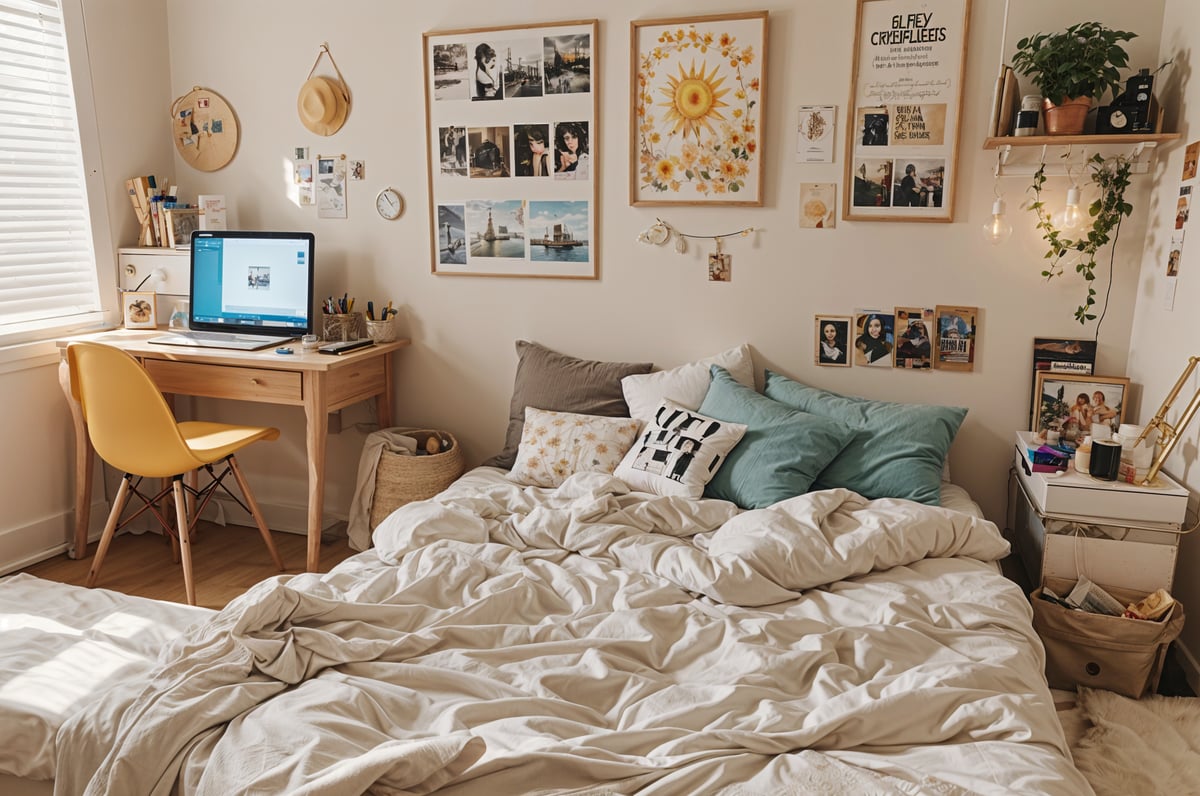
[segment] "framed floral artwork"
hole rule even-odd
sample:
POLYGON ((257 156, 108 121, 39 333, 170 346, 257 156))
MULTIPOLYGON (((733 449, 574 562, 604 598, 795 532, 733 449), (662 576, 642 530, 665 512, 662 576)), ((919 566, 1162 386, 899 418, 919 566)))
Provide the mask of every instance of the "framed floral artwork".
POLYGON ((761 206, 763 202, 763 134, 765 130, 767 11, 750 12, 668 19, 636 20, 631 23, 631 74, 632 84, 630 205, 734 205, 761 206))
POLYGON ((598 279, 597 186, 601 169, 598 109, 599 45, 596 19, 425 32, 424 51, 428 182, 433 273, 440 275, 598 279))

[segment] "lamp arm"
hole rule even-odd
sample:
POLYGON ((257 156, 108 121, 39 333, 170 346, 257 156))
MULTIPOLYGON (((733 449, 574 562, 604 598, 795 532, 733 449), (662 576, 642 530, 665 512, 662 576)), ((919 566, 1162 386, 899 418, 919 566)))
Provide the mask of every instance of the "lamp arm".
POLYGON ((1200 357, 1193 356, 1189 358, 1188 364, 1155 416, 1139 435, 1135 442, 1134 447, 1145 439, 1150 430, 1156 428, 1161 431, 1157 444, 1158 450, 1146 478, 1141 481, 1141 485, 1149 485, 1154 481, 1178 440, 1180 434, 1200 409, 1200 387, 1192 396, 1176 424, 1173 426, 1165 422, 1166 413, 1196 366, 1200 361, 1200 357))

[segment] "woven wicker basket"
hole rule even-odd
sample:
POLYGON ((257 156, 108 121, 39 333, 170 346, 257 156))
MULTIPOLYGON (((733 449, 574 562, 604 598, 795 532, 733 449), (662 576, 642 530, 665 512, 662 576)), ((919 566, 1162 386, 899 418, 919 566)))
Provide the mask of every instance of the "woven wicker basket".
POLYGON ((370 525, 373 529, 394 510, 410 502, 432 497, 447 487, 464 472, 464 461, 458 441, 448 432, 425 429, 405 431, 407 435, 417 440, 419 450, 423 449, 428 439, 433 436, 450 443, 449 449, 437 454, 416 456, 382 451, 376 470, 375 487, 370 514, 370 525))

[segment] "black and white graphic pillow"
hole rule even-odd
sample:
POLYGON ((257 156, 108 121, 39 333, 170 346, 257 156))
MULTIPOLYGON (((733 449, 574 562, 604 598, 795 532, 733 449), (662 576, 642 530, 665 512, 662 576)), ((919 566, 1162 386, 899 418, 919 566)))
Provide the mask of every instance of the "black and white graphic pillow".
POLYGON ((633 490, 662 495, 701 497, 706 485, 747 430, 747 425, 719 420, 703 415, 671 400, 663 400, 642 432, 616 469, 614 475, 628 484, 633 490))

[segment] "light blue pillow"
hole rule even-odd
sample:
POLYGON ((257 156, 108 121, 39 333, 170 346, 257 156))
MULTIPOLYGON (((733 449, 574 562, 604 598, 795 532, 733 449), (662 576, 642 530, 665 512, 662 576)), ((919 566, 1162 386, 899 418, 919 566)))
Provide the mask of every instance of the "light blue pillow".
POLYGON ((888 402, 845 396, 808 386, 766 370, 764 392, 767 397, 793 407, 844 423, 857 431, 856 436, 817 478, 816 488, 846 487, 868 498, 896 497, 932 505, 940 505, 941 476, 949 449, 967 412, 966 408, 888 402))
POLYGON ((786 406, 763 396, 738 382, 723 368, 713 365, 711 385, 698 412, 723 421, 744 424, 749 428, 704 489, 704 496, 732 501, 744 509, 762 508, 809 491, 814 479, 854 437, 854 431, 845 424, 786 406))

